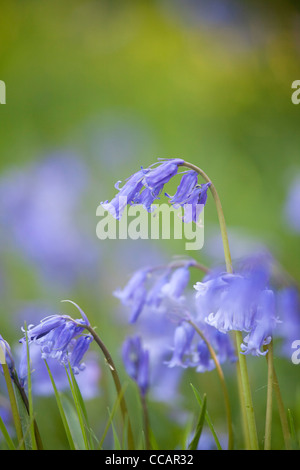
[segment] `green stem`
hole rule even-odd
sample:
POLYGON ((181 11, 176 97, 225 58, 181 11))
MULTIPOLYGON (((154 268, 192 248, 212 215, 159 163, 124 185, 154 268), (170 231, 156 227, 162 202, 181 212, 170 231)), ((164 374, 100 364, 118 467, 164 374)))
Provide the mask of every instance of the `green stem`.
MULTIPOLYGON (((24 389, 21 385, 18 378, 16 371, 14 371, 13 374, 13 379, 14 383, 18 390, 25 407, 28 414, 29 415, 30 415, 29 406, 29 402, 28 398, 24 389)), ((38 426, 36 421, 34 417, 35 438, 37 445, 38 450, 43 450, 43 445, 38 426)))
POLYGON ((149 433, 150 428, 148 411, 147 407, 146 398, 142 393, 140 393, 140 397, 142 406, 143 416, 144 425, 145 435, 145 440, 146 450, 150 450, 151 448, 149 433))
POLYGON ((274 374, 273 363, 273 346, 272 340, 268 346, 267 360, 268 370, 267 400, 266 411, 265 434, 264 450, 271 450, 271 440, 272 420, 272 416, 273 394, 273 378, 274 374))
POLYGON ((223 372, 217 357, 213 348, 203 333, 195 323, 191 319, 186 321, 194 328, 198 335, 202 338, 206 345, 208 349, 215 364, 218 375, 220 380, 225 402, 228 430, 228 450, 233 450, 233 437, 232 420, 230 402, 225 380, 223 372))
POLYGON ((216 207, 219 220, 220 228, 223 244, 224 253, 225 257, 226 268, 228 273, 233 273, 232 263, 226 226, 224 214, 219 196, 217 191, 214 185, 211 180, 203 170, 193 164, 187 162, 182 165, 195 171, 208 183, 210 183, 210 190, 212 194, 216 207))
POLYGON ((89 325, 81 325, 79 326, 84 326, 85 329, 90 332, 96 342, 100 348, 104 355, 112 375, 118 396, 121 396, 120 402, 120 406, 123 418, 124 424, 128 419, 128 446, 129 450, 134 450, 134 443, 132 429, 131 424, 129 419, 129 415, 127 407, 125 400, 123 396, 123 392, 120 380, 113 360, 108 350, 100 338, 96 333, 94 329, 89 325))
MULTIPOLYGON (((241 332, 236 331, 236 338, 241 381, 243 397, 240 397, 241 404, 244 403, 245 410, 245 414, 247 418, 247 424, 249 431, 249 437, 251 449, 258 449, 258 440, 253 407, 248 373, 246 359, 244 355, 240 354, 240 346, 242 342, 242 337, 241 332)), ((196 166, 188 162, 184 162, 182 166, 189 168, 195 171, 208 183, 210 183, 210 190, 214 199, 217 211, 223 244, 224 254, 227 272, 233 274, 233 270, 226 225, 224 214, 218 193, 214 185, 211 180, 203 170, 196 166)), ((242 413, 243 417, 244 413, 242 413)))
POLYGON ((283 434, 286 450, 291 450, 291 436, 287 417, 280 389, 279 384, 275 370, 273 365, 273 387, 277 403, 280 419, 283 432, 283 434))
POLYGON ((253 405, 250 385, 248 372, 246 359, 245 355, 241 353, 240 346, 243 341, 242 334, 239 330, 235 332, 236 338, 236 344, 239 362, 243 395, 243 401, 245 409, 245 415, 247 419, 247 423, 248 427, 249 435, 250 450, 258 450, 259 447, 258 444, 257 432, 253 405))
POLYGON ((9 369, 6 363, 5 362, 2 366, 8 392, 11 408, 14 423, 16 431, 17 438, 19 443, 19 448, 23 450, 25 450, 22 427, 18 409, 16 399, 13 388, 9 371, 9 369))

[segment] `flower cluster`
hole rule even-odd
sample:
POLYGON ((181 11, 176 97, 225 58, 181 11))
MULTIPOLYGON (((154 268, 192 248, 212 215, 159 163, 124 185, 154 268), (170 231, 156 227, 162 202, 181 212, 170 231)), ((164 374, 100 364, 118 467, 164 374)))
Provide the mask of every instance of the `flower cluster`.
MULTIPOLYGON (((195 330, 188 322, 182 322, 176 327, 174 335, 173 354, 170 360, 165 363, 170 367, 179 366, 185 368, 190 367, 194 367, 197 372, 204 372, 212 370, 215 368, 215 363, 211 356, 211 354, 205 341, 197 335, 195 330)), ((221 364, 227 361, 232 362, 236 361, 236 355, 230 338, 228 335, 224 335, 214 328, 204 324, 199 323, 197 324, 206 339, 211 345, 215 352, 219 363, 221 364)))
POLYGON ((81 362, 91 343, 94 338, 89 334, 83 334, 86 325, 89 325, 87 317, 82 312, 83 318, 74 320, 70 317, 66 315, 52 315, 45 318, 36 326, 30 325, 25 335, 20 341, 23 348, 19 371, 19 377, 22 384, 24 384, 28 375, 27 364, 27 341, 29 346, 34 343, 40 347, 41 353, 43 359, 54 358, 61 364, 67 366, 69 363, 74 373, 77 374, 86 367, 81 362))
POLYGON ((130 324, 136 322, 144 308, 149 307, 153 309, 163 309, 166 301, 180 301, 187 286, 190 278, 189 268, 197 263, 193 260, 189 260, 182 263, 157 267, 155 268, 151 267, 143 268, 135 272, 127 284, 123 289, 118 289, 113 294, 120 299, 124 305, 129 306, 131 310, 130 324))
MULTIPOLYGON (((142 168, 127 179, 124 185, 120 188, 121 181, 118 181, 115 186, 119 192, 110 202, 106 201, 101 203, 104 209, 108 211, 117 219, 121 218, 127 204, 132 205, 141 205, 150 213, 153 209, 152 205, 155 200, 159 198, 165 186, 178 172, 178 167, 184 164, 184 160, 176 158, 162 161, 145 169, 142 168)), ((180 183, 174 196, 170 196, 165 193, 170 199, 170 203, 175 207, 183 206, 184 210, 183 222, 193 222, 197 223, 201 211, 206 203, 207 197, 207 193, 210 183, 199 185, 197 181, 199 176, 195 170, 184 171, 180 183)))
POLYGON ((247 333, 241 348, 245 354, 260 355, 265 355, 268 350, 262 350, 263 346, 267 345, 271 341, 274 329, 278 321, 276 307, 276 300, 274 291, 269 287, 269 275, 267 267, 262 265, 256 265, 237 274, 227 274, 222 273, 209 275, 201 282, 196 283, 195 288, 197 292, 196 297, 200 319, 212 326, 222 333, 226 333, 229 331, 242 331, 247 333))

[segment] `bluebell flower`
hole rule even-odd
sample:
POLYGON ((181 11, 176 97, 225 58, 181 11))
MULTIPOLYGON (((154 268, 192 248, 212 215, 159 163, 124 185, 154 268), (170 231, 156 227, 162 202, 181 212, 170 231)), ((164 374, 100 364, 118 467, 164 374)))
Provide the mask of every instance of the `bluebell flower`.
POLYGON ((198 175, 196 171, 192 170, 190 171, 184 172, 179 185, 174 196, 170 196, 170 195, 166 193, 167 196, 170 197, 170 203, 175 206, 176 204, 180 205, 184 204, 192 192, 195 187, 196 187, 198 179, 198 175))
POLYGON ((130 307, 131 313, 130 322, 135 323, 145 307, 152 307, 154 310, 159 309, 163 310, 168 308, 167 301, 174 301, 181 302, 184 298, 184 292, 188 284, 190 277, 189 268, 195 264, 194 260, 183 261, 181 267, 174 267, 166 265, 155 268, 148 267, 138 270, 132 277, 123 289, 117 289, 113 294, 120 299, 123 305, 130 307))
MULTIPOLYGON (((172 358, 166 363, 171 367, 179 366, 185 368, 191 367, 196 369, 199 373, 210 371, 215 368, 215 364, 208 347, 205 341, 195 331, 194 327, 184 320, 176 327, 174 334, 173 353, 172 358)), ((202 322, 194 320, 206 339, 212 347, 220 364, 227 362, 234 362, 236 358, 235 350, 232 343, 230 336, 224 334, 202 322)))
POLYGON ((191 363, 186 359, 190 352, 191 343, 193 338, 195 334, 195 330, 190 325, 185 322, 178 324, 175 330, 174 335, 173 352, 172 356, 170 360, 165 362, 169 367, 182 366, 180 367, 187 368, 191 363))
POLYGON ((46 359, 52 358, 58 360, 60 364, 67 365, 72 357, 72 365, 74 372, 78 373, 81 370, 79 362, 91 341, 91 337, 82 341, 81 335, 88 324, 88 319, 82 310, 73 302, 82 313, 83 318, 74 320, 68 316, 64 315, 53 315, 45 318, 36 326, 30 325, 24 338, 19 341, 23 346, 23 350, 20 363, 19 374, 22 383, 25 383, 28 374, 27 365, 27 348, 26 335, 29 346, 33 343, 39 346, 41 351, 41 358, 46 359))
POLYGON ((201 185, 197 185, 193 190, 189 196, 182 205, 184 209, 184 213, 183 220, 186 223, 194 222, 197 223, 199 219, 200 213, 202 212, 207 200, 207 193, 209 186, 210 188, 211 183, 206 183, 201 185))
POLYGON ((298 289, 293 286, 289 286, 278 291, 276 295, 276 300, 278 315, 280 323, 279 327, 276 331, 276 336, 281 339, 281 348, 282 354, 288 358, 291 356, 291 346, 294 341, 300 339, 300 298, 298 289))
POLYGON ((195 287, 198 292, 196 300, 199 304, 199 310, 201 310, 201 303, 205 305, 204 309, 205 313, 209 312, 209 314, 203 318, 209 325, 213 326, 223 333, 233 330, 250 332, 257 307, 257 299, 260 294, 268 285, 268 277, 266 271, 258 265, 235 274, 213 274, 209 276, 202 282, 196 284, 195 287))
POLYGON ((117 220, 121 218, 127 204, 130 204, 135 201, 140 192, 144 185, 145 170, 140 170, 127 179, 125 184, 120 190, 119 186, 122 181, 118 181, 115 186, 120 192, 110 201, 106 201, 101 203, 104 209, 109 211, 117 220))
POLYGON ((156 278, 153 283, 150 289, 148 290, 146 300, 146 305, 155 309, 159 308, 162 302, 164 297, 163 290, 164 287, 168 282, 171 270, 167 268, 166 270, 163 270, 163 274, 156 278))
POLYGON ((241 347, 245 354, 260 355, 266 353, 260 349, 268 343, 278 322, 277 318, 274 292, 270 288, 270 278, 269 265, 265 264, 265 260, 260 264, 257 258, 248 259, 238 274, 219 274, 207 276, 205 280, 195 285, 197 292, 196 300, 199 314, 199 318, 222 333, 230 331, 240 331, 248 333, 241 347))
POLYGON ((145 188, 138 194, 135 197, 132 201, 132 205, 142 205, 148 212, 152 212, 156 208, 153 206, 153 202, 157 199, 158 199, 164 185, 162 184, 155 187, 157 188, 152 189, 147 187, 145 188))
POLYGON ((190 272, 187 265, 186 266, 175 269, 170 278, 168 282, 163 286, 161 290, 163 294, 171 298, 179 299, 183 294, 189 282, 190 278, 190 272))
POLYGON ((125 368, 128 374, 137 384, 143 397, 147 393, 149 386, 149 351, 143 348, 141 339, 138 335, 133 337, 127 338, 123 344, 122 352, 122 356, 125 368))
POLYGON ((268 345, 272 339, 274 329, 277 323, 276 309, 275 296, 273 290, 267 290, 262 291, 258 301, 257 309, 254 318, 250 333, 244 338, 244 344, 240 345, 244 354, 250 354, 258 356, 260 355, 264 355, 269 351, 266 349, 262 350, 263 346, 268 345))
POLYGON ((158 164, 157 163, 145 169, 142 168, 127 179, 124 185, 120 188, 121 181, 118 181, 115 186, 119 191, 115 197, 109 202, 108 200, 101 203, 102 207, 109 212, 118 220, 120 219, 127 205, 131 205, 142 204, 148 211, 152 211, 151 206, 154 200, 158 198, 164 186, 178 171, 178 166, 183 164, 185 160, 179 159, 170 159, 159 163, 154 169, 153 166, 158 164))
POLYGON ((138 318, 145 304, 146 300, 147 293, 145 285, 147 278, 148 273, 148 269, 141 269, 135 273, 123 290, 118 289, 113 294, 120 299, 125 306, 130 306, 132 312, 130 320, 131 323, 135 322, 138 318))
MULTIPOLYGON (((85 355, 84 365, 79 363, 80 374, 77 375, 76 379, 82 395, 85 400, 93 398, 99 395, 99 380, 101 376, 101 370, 96 356, 90 352, 85 355)), ((54 392, 47 368, 44 361, 41 356, 40 346, 37 344, 32 342, 30 345, 30 359, 32 372, 31 376, 32 382, 32 389, 35 396, 51 396, 54 392)), ((62 392, 69 389, 69 381, 65 369, 57 359, 48 356, 47 360, 47 364, 50 369, 52 375, 56 386, 59 391, 62 392)), ((25 357, 24 368, 22 375, 23 379, 22 381, 23 385, 27 377, 27 359, 26 354, 21 354, 21 359, 25 357)), ((70 359, 74 348, 70 354, 70 359)), ((76 373, 76 369, 74 368, 74 373, 76 373)), ((21 376, 21 370, 18 375, 21 376)))
POLYGON ((74 373, 74 374, 78 374, 81 371, 85 369, 85 364, 81 362, 83 358, 83 357, 88 350, 91 342, 93 341, 93 337, 90 335, 82 335, 74 341, 73 342, 73 347, 68 357, 70 365, 71 366, 74 373))
POLYGON ((175 158, 174 159, 170 159, 163 161, 154 169, 150 167, 146 170, 145 175, 145 186, 151 189, 154 190, 169 182, 172 177, 176 175, 178 170, 178 166, 182 165, 185 161, 181 159, 175 158))

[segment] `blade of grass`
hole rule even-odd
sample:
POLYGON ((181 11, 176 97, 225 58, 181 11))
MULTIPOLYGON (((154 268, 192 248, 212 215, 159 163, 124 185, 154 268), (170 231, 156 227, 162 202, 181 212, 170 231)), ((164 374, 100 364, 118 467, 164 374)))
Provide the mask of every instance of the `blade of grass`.
POLYGON ((2 363, 2 368, 6 384, 12 412, 13 419, 16 431, 18 441, 20 449, 25 450, 25 446, 23 438, 23 432, 20 417, 16 399, 8 367, 6 363, 4 363, 3 365, 2 363))
POLYGON ((27 355, 27 394, 28 398, 29 416, 30 434, 31 440, 32 450, 37 450, 37 446, 35 433, 34 420, 35 422, 34 415, 33 407, 32 388, 30 360, 30 355, 28 339, 27 328, 26 322, 25 321, 24 328, 26 341, 27 355))
MULTIPOLYGON (((122 450, 119 438, 118 437, 113 421, 113 418, 111 418, 111 424, 112 429, 113 433, 114 441, 114 449, 117 450, 122 450)), ((111 413, 108 407, 108 413, 110 417, 111 417, 111 413)))
POLYGON ((195 434, 193 439, 189 445, 189 450, 196 450, 198 446, 198 445, 202 432, 205 419, 206 407, 206 394, 204 394, 203 401, 200 414, 197 425, 195 434))
POLYGON ((68 379, 71 392, 73 397, 74 403, 77 413, 80 426, 84 443, 86 450, 90 450, 90 443, 87 434, 86 430, 87 426, 86 426, 84 414, 80 404, 80 400, 76 392, 76 390, 74 386, 74 380, 75 380, 73 372, 71 367, 69 368, 70 372, 70 376, 68 369, 65 367, 68 379))
POLYGON ((51 381, 55 396, 58 408, 62 421, 68 441, 71 450, 75 450, 76 448, 70 429, 62 403, 58 390, 49 367, 46 361, 45 362, 49 376, 51 381))
POLYGON ((16 450, 16 448, 14 444, 12 439, 11 438, 1 417, 0 415, 0 431, 1 431, 9 449, 12 450, 16 450))
MULTIPOLYGON (((120 405, 122 399, 124 394, 127 387, 127 383, 124 383, 120 393, 118 395, 113 406, 112 411, 110 415, 104 431, 100 441, 99 444, 98 448, 101 449, 106 436, 109 429, 111 425, 113 417, 114 417, 117 410, 120 405)), ((128 425, 127 428, 128 430, 128 425)))
POLYGON ((288 419, 291 435, 292 447, 295 449, 299 449, 299 442, 297 438, 297 434, 296 431, 293 417, 290 409, 288 409, 287 412, 288 419))
MULTIPOLYGON (((222 450, 219 440, 216 433, 210 417, 207 411, 205 413, 205 419, 211 431, 218 449, 218 450, 222 450)), ((197 400, 201 408, 203 406, 203 402, 201 397, 199 393, 195 387, 194 388, 193 384, 190 384, 197 400)))

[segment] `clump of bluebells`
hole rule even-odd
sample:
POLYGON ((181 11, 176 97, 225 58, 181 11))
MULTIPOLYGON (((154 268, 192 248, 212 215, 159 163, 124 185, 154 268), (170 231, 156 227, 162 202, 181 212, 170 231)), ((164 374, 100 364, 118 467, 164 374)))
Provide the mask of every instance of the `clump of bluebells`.
POLYGON ((22 384, 24 384, 28 375, 27 362, 27 345, 35 344, 39 346, 41 350, 41 357, 46 360, 50 358, 56 359, 60 364, 67 367, 70 365, 74 373, 77 374, 85 368, 85 364, 81 362, 91 343, 94 338, 89 334, 83 334, 85 327, 89 325, 87 317, 83 313, 84 317, 81 319, 74 320, 70 317, 65 315, 53 315, 45 318, 36 326, 30 325, 24 336, 20 341, 23 346, 23 350, 20 363, 19 376, 22 384))
MULTIPOLYGON (((247 398, 246 409, 250 439, 250 449, 258 448, 258 442, 249 385, 245 378, 248 374, 243 356, 267 356, 275 336, 287 337, 287 330, 283 329, 278 333, 283 322, 282 312, 284 303, 289 306, 288 312, 295 312, 295 302, 291 292, 279 292, 272 278, 272 262, 265 256, 251 258, 234 270, 231 261, 223 212, 216 189, 203 171, 181 159, 170 159, 161 161, 135 173, 127 180, 122 188, 117 184, 118 194, 110 201, 101 204, 119 220, 127 205, 142 204, 148 212, 152 211, 152 203, 164 193, 175 208, 181 206, 185 208, 183 223, 198 222, 199 215, 207 201, 207 192, 210 187, 217 207, 224 248, 226 270, 206 270, 204 277, 194 284, 194 295, 191 295, 189 287, 190 275, 190 268, 197 266, 197 262, 189 260, 158 267, 143 267, 136 271, 125 286, 113 292, 131 312, 129 320, 130 324, 136 324, 143 312, 150 316, 162 314, 174 324, 173 337, 170 341, 170 357, 164 364, 170 368, 178 367, 185 368, 193 367, 198 372, 207 372, 227 361, 234 362, 238 360, 242 373, 242 392, 247 398), (173 197, 164 190, 165 185, 178 174, 179 167, 186 167, 190 169, 181 172, 181 180, 173 197), (231 333, 236 332, 237 347, 233 346, 231 333), (203 184, 198 183, 199 174, 207 181, 203 184)), ((269 437, 270 419, 266 425, 266 433, 269 437)), ((137 375, 131 371, 130 375, 137 381, 137 375)), ((128 358, 124 357, 124 361, 128 369, 128 358)), ((268 436, 266 448, 270 445, 268 436)), ((299 309, 296 315, 299 322, 299 309)), ((126 345, 133 344, 131 339, 126 345)), ((286 419, 281 416, 282 424, 286 419)), ((288 438, 285 432, 287 448, 288 438)))
MULTIPOLYGON (((120 219, 127 205, 143 205, 147 211, 151 212, 153 209, 152 203, 159 198, 163 191, 164 187, 178 172, 179 167, 184 164, 184 160, 175 157, 174 159, 164 160, 145 169, 142 168, 127 179, 124 185, 120 188, 121 181, 118 181, 115 186, 119 191, 111 201, 106 201, 101 203, 104 209, 108 210, 116 219, 120 219)), ((182 172, 182 179, 174 196, 170 196, 166 193, 170 198, 170 202, 174 207, 179 206, 184 207, 184 214, 183 219, 185 223, 193 221, 197 222, 201 211, 207 200, 207 191, 211 183, 198 184, 198 175, 196 171, 191 170, 182 172)))
MULTIPOLYGON (((150 213, 153 209, 153 203, 164 195, 172 206, 184 208, 183 223, 197 224, 210 190, 216 204, 223 241, 226 269, 210 269, 198 263, 195 259, 184 257, 163 265, 142 267, 133 273, 125 285, 115 290, 114 294, 129 311, 128 321, 132 329, 137 328, 146 320, 147 335, 137 332, 126 337, 120 350, 126 374, 137 384, 140 395, 144 420, 145 447, 151 449, 151 436, 146 397, 153 386, 153 364, 159 357, 161 381, 172 371, 180 370, 180 377, 188 368, 196 373, 205 373, 216 370, 219 377, 225 403, 228 431, 228 449, 234 448, 229 396, 222 368, 224 364, 238 363, 240 378, 239 395, 245 433, 245 448, 255 449, 259 448, 246 361, 247 356, 266 356, 268 365, 268 391, 264 449, 270 449, 272 394, 272 387, 276 387, 276 393, 286 449, 290 447, 290 437, 278 383, 274 380, 275 370, 273 362, 273 341, 277 338, 283 339, 284 351, 296 340, 295 331, 300 326, 299 307, 299 293, 295 286, 281 288, 280 283, 274 276, 274 263, 270 256, 253 256, 233 266, 230 257, 224 217, 216 189, 203 171, 179 158, 161 160, 147 168, 142 167, 122 184, 119 180, 115 186, 118 192, 111 201, 102 202, 103 207, 119 221, 127 205, 141 205, 150 213), (180 180, 174 195, 170 195, 165 186, 179 174, 180 180), (191 286, 191 270, 199 274, 198 280, 191 286), (206 181, 199 183, 199 175, 206 181)), ((20 340, 22 351, 18 374, 9 344, 0 336, 0 347, 11 378, 20 389, 24 398, 26 384, 31 373, 28 369, 28 353, 32 347, 38 348, 42 360, 55 360, 63 368, 70 367, 75 376, 85 369, 83 359, 93 340, 100 347, 113 378, 122 415, 124 428, 127 432, 127 445, 130 450, 136 448, 125 398, 117 370, 110 353, 92 327, 85 313, 75 304, 81 314, 81 318, 75 320, 67 315, 51 315, 23 330, 24 336, 20 340)), ((199 423, 191 446, 199 447, 201 432, 199 423)), ((86 448, 92 448, 83 426, 82 430, 86 448)), ((212 427, 203 404, 201 414, 212 427)), ((213 432, 217 446, 218 440, 213 432)))

